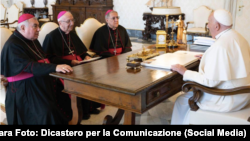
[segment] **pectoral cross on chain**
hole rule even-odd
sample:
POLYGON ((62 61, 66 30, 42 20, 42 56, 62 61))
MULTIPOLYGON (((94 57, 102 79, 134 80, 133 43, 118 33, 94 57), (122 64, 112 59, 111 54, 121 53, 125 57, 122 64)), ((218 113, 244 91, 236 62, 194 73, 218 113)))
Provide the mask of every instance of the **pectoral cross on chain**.
POLYGON ((114 51, 115 56, 117 51, 115 50, 114 50, 114 51))
POLYGON ((68 53, 73 55, 71 56, 74 56, 73 52, 74 54, 74 50, 73 50, 68 53))

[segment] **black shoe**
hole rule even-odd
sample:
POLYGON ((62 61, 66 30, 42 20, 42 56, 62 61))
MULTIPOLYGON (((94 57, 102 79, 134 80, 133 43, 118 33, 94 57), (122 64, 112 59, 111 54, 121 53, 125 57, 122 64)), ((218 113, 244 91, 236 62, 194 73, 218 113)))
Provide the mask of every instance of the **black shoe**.
POLYGON ((88 120, 90 118, 90 114, 85 114, 84 116, 83 114, 82 120, 88 120))
POLYGON ((90 114, 99 114, 100 112, 100 110, 96 109, 92 110, 94 111, 90 111, 90 114))

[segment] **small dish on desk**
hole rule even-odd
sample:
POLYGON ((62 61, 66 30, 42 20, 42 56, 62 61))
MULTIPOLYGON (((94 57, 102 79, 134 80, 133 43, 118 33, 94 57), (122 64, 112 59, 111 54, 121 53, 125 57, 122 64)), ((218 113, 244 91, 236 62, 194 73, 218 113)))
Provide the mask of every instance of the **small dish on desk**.
POLYGON ((127 67, 126 67, 128 70, 128 67, 135 69, 141 68, 141 62, 132 61, 127 63, 127 67))

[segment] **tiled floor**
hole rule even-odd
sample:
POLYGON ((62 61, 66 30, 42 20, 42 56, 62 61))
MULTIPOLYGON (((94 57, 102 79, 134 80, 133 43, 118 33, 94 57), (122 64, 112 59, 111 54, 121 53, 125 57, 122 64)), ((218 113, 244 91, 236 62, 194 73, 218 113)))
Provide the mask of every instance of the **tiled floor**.
MULTIPOLYGON (((172 111, 174 104, 174 103, 176 99, 182 92, 179 92, 179 93, 164 101, 153 108, 147 111, 141 115, 137 114, 136 115, 136 119, 135 124, 138 125, 169 125, 171 121, 172 111)), ((91 115, 90 119, 86 120, 82 120, 81 123, 83 125, 102 125, 104 119, 106 115, 109 115, 113 117, 116 113, 118 109, 118 108, 111 106, 106 105, 105 109, 101 111, 98 115, 91 115)), ((123 118, 120 123, 121 124, 123 124, 123 118)))
MULTIPOLYGON (((148 125, 152 124, 157 125, 169 125, 171 121, 172 111, 174 103, 176 99, 182 92, 181 92, 164 101, 153 108, 147 111, 141 115, 137 114, 136 115, 136 125, 148 125)), ((98 115, 91 115, 90 119, 86 120, 82 120, 81 123, 83 125, 100 125, 103 123, 103 119, 104 119, 106 115, 111 115, 113 118, 116 113, 118 109, 115 107, 111 107, 113 106, 106 105, 105 109, 101 111, 98 115)), ((140 39, 133 37, 131 37, 132 45, 132 50, 136 50, 150 45, 155 44, 155 41, 150 41, 150 42, 140 39)), ((4 113, 2 112, 0 112, 0 122, 2 122, 6 123, 6 119, 4 113)), ((123 124, 123 118, 120 123, 121 124, 123 124)))

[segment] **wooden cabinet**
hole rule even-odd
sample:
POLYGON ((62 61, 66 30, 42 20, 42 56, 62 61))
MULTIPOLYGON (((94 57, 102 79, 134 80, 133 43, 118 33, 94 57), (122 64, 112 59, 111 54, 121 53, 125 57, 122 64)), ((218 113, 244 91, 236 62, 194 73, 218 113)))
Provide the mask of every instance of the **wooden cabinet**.
POLYGON ((99 22, 104 23, 105 23, 105 14, 107 10, 112 9, 113 9, 113 0, 56 0, 56 4, 51 6, 53 7, 53 21, 57 23, 57 16, 59 12, 64 10, 69 11, 73 14, 75 21, 75 25, 73 26, 79 26, 88 18, 94 18, 98 20, 99 22))

